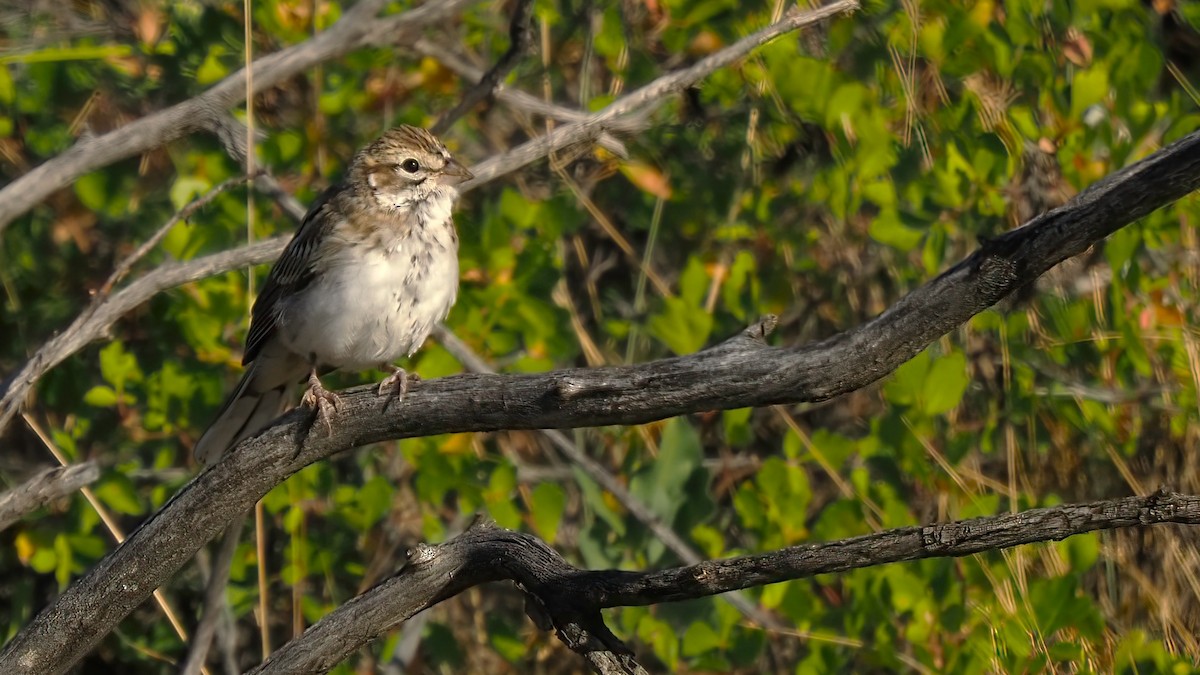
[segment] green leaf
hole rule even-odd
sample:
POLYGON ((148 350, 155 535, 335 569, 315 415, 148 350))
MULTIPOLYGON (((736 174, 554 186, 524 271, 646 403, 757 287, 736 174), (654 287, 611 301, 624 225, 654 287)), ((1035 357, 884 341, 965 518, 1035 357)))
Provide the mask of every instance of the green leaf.
POLYGON ((923 389, 927 374, 929 370, 931 358, 929 353, 926 349, 897 368, 884 386, 884 393, 887 399, 894 404, 907 405, 913 405, 917 403, 923 389))
POLYGON ((909 227, 903 224, 895 211, 885 211, 871 220, 868 230, 871 237, 880 243, 894 247, 902 251, 909 251, 915 248, 921 241, 924 236, 924 232, 909 227))
POLYGON ((675 297, 664 299, 664 311, 651 317, 647 323, 649 333, 660 341, 678 355, 690 354, 700 350, 706 343, 713 327, 713 317, 698 305, 690 304, 681 298, 675 297))
POLYGON ((508 622, 498 615, 490 613, 487 616, 486 623, 489 643, 500 655, 511 663, 517 664, 522 662, 527 655, 528 649, 524 641, 508 622))
POLYGON ((41 574, 47 574, 54 571, 58 565, 58 557, 52 547, 41 546, 37 549, 30 559, 29 563, 32 569, 41 574))
POLYGON ((711 281, 710 277, 699 257, 691 256, 679 280, 680 297, 689 305, 700 306, 707 295, 711 281))
POLYGON ((722 642, 720 637, 704 620, 698 620, 691 623, 683 637, 681 651, 682 655, 689 657, 700 655, 720 647, 722 642))
POLYGON ((685 502, 684 487, 691 473, 699 467, 702 456, 699 436, 690 423, 683 418, 674 418, 667 422, 660 442, 658 457, 650 464, 648 469, 636 475, 630 482, 630 490, 643 500, 659 516, 670 522, 685 502))
POLYGON ((857 118, 859 112, 868 96, 867 89, 860 84, 852 82, 839 86, 825 104, 825 125, 827 129, 835 129, 842 126, 843 118, 852 119, 857 118))
POLYGON ((13 102, 15 94, 15 90, 13 80, 7 67, 0 67, 0 102, 7 105, 13 102))
POLYGON ((965 356, 960 352, 954 352, 934 361, 925 380, 923 390, 924 412, 929 415, 939 415, 954 409, 960 403, 969 383, 965 356))
POLYGON ((736 409, 723 411, 722 418, 726 442, 731 446, 740 446, 748 443, 753 439, 750 424, 753 409, 749 408, 736 409))
POLYGON ((110 474, 94 488, 95 495, 107 506, 117 512, 128 515, 140 515, 144 512, 138 498, 136 489, 130 479, 121 474, 110 474))
POLYGON ((83 399, 86 404, 97 407, 111 407, 116 405, 118 401, 118 397, 116 392, 112 388, 105 385, 95 385, 85 394, 83 399))
POLYGON ((1108 72, 1105 66, 1098 64, 1088 70, 1076 73, 1071 81, 1071 117, 1079 121, 1087 108, 1102 101, 1109 92, 1108 72))
POLYGON ((30 52, 7 55, 0 55, 0 67, 12 63, 17 63, 26 65, 38 63, 107 59, 127 56, 132 53, 132 46, 123 44, 109 44, 105 45, 89 45, 53 47, 30 52))
POLYGON ((521 515, 513 499, 513 493, 516 488, 516 475, 512 465, 502 464, 493 469, 488 486, 483 495, 486 508, 491 518, 502 527, 513 529, 519 527, 521 520, 521 515))
POLYGON ((610 506, 605 497, 607 493, 602 490, 598 484, 579 467, 572 467, 575 480, 583 495, 584 504, 619 536, 624 536, 626 532, 626 523, 620 514, 610 506))
POLYGON ((553 483, 541 483, 533 489, 531 496, 531 508, 535 533, 552 546, 556 539, 559 526, 561 522, 566 501, 565 493, 560 485, 553 483))
POLYGON ((666 664, 669 671, 674 672, 678 670, 679 648, 679 637, 673 628, 667 623, 650 616, 644 616, 638 624, 637 633, 640 639, 651 646, 655 655, 666 664))
POLYGON ((1079 573, 1085 572, 1093 567, 1099 558, 1100 550, 1100 537, 1095 533, 1088 533, 1070 537, 1055 545, 1063 554, 1063 556, 1068 562, 1072 571, 1079 573))
POLYGON ((1143 239, 1141 229, 1136 223, 1127 227, 1117 230, 1105 241, 1104 254, 1115 273, 1121 274, 1143 244, 1143 239))
POLYGON ((210 47, 203 61, 196 71, 195 76, 196 85, 204 86, 214 83, 228 75, 228 69, 222 64, 220 59, 228 50, 222 45, 216 44, 210 47))
POLYGON ((174 181, 170 190, 170 197, 172 204, 176 210, 180 210, 197 197, 201 196, 213 187, 211 181, 197 176, 179 175, 174 181))
POLYGON ((54 545, 56 556, 55 578, 60 588, 65 588, 70 582, 72 569, 74 565, 74 557, 68 540, 66 535, 60 533, 55 538, 54 545))
POLYGON ((95 212, 105 212, 109 197, 109 189, 105 172, 98 171, 86 174, 75 181, 73 186, 76 195, 85 207, 95 212))
POLYGON ((366 482, 357 492, 357 500, 358 512, 362 519, 361 523, 364 530, 372 526, 380 520, 391 510, 394 491, 392 484, 381 475, 376 475, 366 482))
POLYGON ((118 341, 114 341, 101 350, 100 355, 101 376, 118 391, 123 391, 125 383, 129 381, 140 381, 143 377, 135 356, 125 351, 123 345, 118 341))

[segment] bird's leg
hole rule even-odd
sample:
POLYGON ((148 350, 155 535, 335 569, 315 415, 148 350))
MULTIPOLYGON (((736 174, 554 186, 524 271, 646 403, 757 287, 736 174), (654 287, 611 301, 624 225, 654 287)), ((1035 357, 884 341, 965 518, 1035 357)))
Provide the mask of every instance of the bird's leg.
POLYGON ((410 374, 403 368, 390 364, 381 364, 380 369, 392 372, 380 382, 377 391, 377 395, 382 396, 387 394, 383 407, 385 411, 394 399, 398 403, 402 402, 407 392, 410 382, 420 381, 419 377, 416 373, 410 374))
POLYGON ((314 367, 310 372, 308 380, 309 386, 302 399, 302 404, 314 408, 317 421, 322 421, 328 433, 332 434, 331 416, 332 412, 340 409, 341 401, 339 396, 335 393, 325 389, 322 384, 314 367))

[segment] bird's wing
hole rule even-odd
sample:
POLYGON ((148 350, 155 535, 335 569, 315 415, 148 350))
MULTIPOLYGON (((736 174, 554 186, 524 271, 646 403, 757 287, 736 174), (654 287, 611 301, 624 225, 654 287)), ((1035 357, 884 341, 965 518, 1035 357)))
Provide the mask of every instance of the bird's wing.
POLYGON ((334 195, 345 188, 341 185, 334 185, 327 189, 311 206, 294 237, 288 244, 272 268, 253 306, 250 326, 243 358, 243 365, 247 365, 257 357, 263 347, 275 333, 280 301, 304 289, 314 278, 314 254, 335 224, 335 218, 330 203, 334 195))

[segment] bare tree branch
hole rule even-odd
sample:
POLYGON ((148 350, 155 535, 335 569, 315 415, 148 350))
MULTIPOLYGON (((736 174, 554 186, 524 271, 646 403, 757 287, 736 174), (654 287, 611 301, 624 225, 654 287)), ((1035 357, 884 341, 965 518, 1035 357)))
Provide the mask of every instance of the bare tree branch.
POLYGON ((510 24, 510 44, 505 53, 489 71, 482 76, 477 84, 470 88, 455 107, 441 116, 431 129, 433 135, 441 135, 458 119, 486 97, 492 95, 501 81, 516 65, 522 56, 528 51, 532 38, 533 0, 517 0, 510 24))
POLYGON ((1200 525, 1200 497, 1161 491, 1152 495, 1053 507, 942 524, 900 528, 832 542, 794 546, 770 552, 712 561, 656 572, 592 571, 575 568, 537 537, 481 524, 440 545, 416 545, 397 574, 328 614, 294 640, 284 645, 253 673, 323 672, 344 660, 353 651, 400 625, 417 613, 477 585, 498 580, 513 580, 531 597, 562 640, 590 661, 597 672, 631 673, 632 654, 618 641, 611 645, 605 637, 586 644, 570 638, 572 633, 606 631, 587 624, 605 608, 648 605, 699 598, 753 587, 896 562, 939 557, 958 557, 1038 542, 1055 541, 1091 531, 1169 523, 1200 525))
MULTIPOLYGON (((494 97, 509 107, 530 114, 565 122, 578 122, 587 120, 591 113, 554 104, 520 90, 509 88, 501 83, 493 91, 494 97)), ((464 57, 452 51, 445 45, 426 38, 420 38, 411 46, 416 53, 434 58, 448 68, 467 79, 481 82, 487 73, 468 62, 464 57)))
MULTIPOLYGON (((669 94, 690 86, 712 72, 789 30, 795 30, 857 6, 853 0, 840 1, 812 12, 791 12, 779 22, 748 36, 686 69, 666 75, 578 122, 560 126, 548 135, 533 139, 513 149, 471 167, 476 178, 461 185, 459 190, 464 193, 567 147, 595 141, 616 152, 624 150, 608 132, 632 131, 643 125, 646 116, 664 102, 669 94)), ((51 340, 2 384, 0 400, 0 432, 5 429, 35 383, 49 370, 94 340, 101 339, 109 327, 121 316, 162 290, 229 270, 274 260, 287 241, 281 237, 186 263, 167 264, 132 283, 103 302, 86 310, 63 332, 51 340)), ((238 159, 244 158, 245 126, 223 111, 208 116, 208 123, 225 130, 219 135, 229 154, 238 159)), ((288 197, 268 174, 257 177, 256 184, 277 199, 293 217, 302 217, 304 209, 294 198, 288 197)), ((6 188, 0 191, 0 228, 3 221, 6 188)), ((411 12, 393 18, 392 23, 402 22, 411 12)))
POLYGON ((183 667, 180 671, 181 675, 197 675, 203 669, 219 621, 223 616, 227 606, 225 597, 230 575, 232 561, 240 538, 242 522, 238 521, 225 531, 217 554, 212 563, 204 598, 204 613, 193 634, 191 647, 183 667))
MULTIPOLYGON (((684 564, 696 564, 704 559, 667 524, 644 503, 633 495, 616 477, 560 431, 549 429, 540 431, 572 464, 616 498, 638 521, 643 523, 666 548, 674 553, 684 564)), ((442 324, 435 327, 433 335, 469 372, 495 374, 494 370, 451 331, 442 324)), ((732 594, 726 599, 744 615, 764 627, 779 627, 778 622, 766 611, 742 594, 732 594)))
POLYGON ((226 180, 186 205, 164 223, 156 232, 120 263, 105 283, 98 291, 92 304, 93 308, 103 301, 111 292, 115 285, 123 279, 137 262, 158 245, 167 235, 175 225, 190 218, 196 211, 208 204, 220 194, 232 187, 249 180, 247 175, 226 180))
POLYGON ((286 244, 288 237, 277 237, 247 246, 185 262, 166 263, 129 284, 81 313, 67 329, 50 340, 28 361, 3 384, 0 400, 0 432, 4 429, 18 411, 31 387, 49 370, 93 341, 103 338, 111 326, 122 316, 163 290, 199 280, 226 271, 273 260, 286 244))
POLYGON ((98 465, 93 462, 86 462, 77 465, 54 467, 41 472, 19 486, 0 494, 0 531, 3 531, 33 511, 60 498, 67 496, 99 479, 100 472, 98 465))
POLYGON ((458 432, 637 424, 693 412, 828 399, 874 382, 951 330, 1067 258, 1077 255, 1113 232, 1200 187, 1200 132, 1196 132, 1095 184, 1064 205, 990 241, 972 255, 861 326, 812 345, 772 348, 764 341, 771 322, 760 324, 725 342, 696 354, 629 366, 563 370, 527 375, 462 374, 423 382, 411 389, 403 404, 384 412, 374 384, 344 390, 331 430, 310 432, 312 417, 307 410, 292 410, 259 436, 247 439, 185 486, 118 548, 72 585, 0 651, 0 672, 63 672, 194 555, 197 550, 274 487, 310 463, 354 447, 385 440, 458 432))
POLYGON ((615 101, 600 111, 583 120, 556 128, 549 134, 532 140, 503 155, 504 161, 494 158, 471 168, 476 178, 463 184, 465 188, 479 182, 486 182, 501 174, 551 154, 551 144, 563 147, 583 143, 595 142, 608 132, 633 130, 638 128, 649 114, 665 103, 670 96, 696 84, 713 72, 745 56, 758 47, 784 34, 819 22, 836 15, 858 9, 858 0, 840 0, 813 10, 792 9, 780 20, 708 56, 689 67, 663 76, 615 101))
MULTIPOLYGON (((69 149, 0 189, 0 233, 10 223, 52 194, 87 173, 121 160, 144 152, 196 131, 208 129, 233 106, 243 102, 245 95, 245 68, 224 79, 202 94, 97 137, 81 140, 69 149)), ((400 45, 412 42, 425 27, 455 16, 470 0, 438 0, 396 16, 380 19, 378 15, 387 0, 361 0, 349 8, 338 22, 322 33, 302 43, 262 57, 252 63, 255 93, 270 88, 307 69, 353 50, 369 46, 400 45)))

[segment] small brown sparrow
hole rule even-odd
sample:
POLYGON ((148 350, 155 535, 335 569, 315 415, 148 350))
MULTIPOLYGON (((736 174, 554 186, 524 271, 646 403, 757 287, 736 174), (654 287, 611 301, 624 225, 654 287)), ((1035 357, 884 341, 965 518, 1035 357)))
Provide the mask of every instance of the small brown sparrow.
POLYGON ((391 363, 418 350, 436 324, 446 317, 456 298, 458 283, 457 236, 451 215, 458 184, 473 177, 430 132, 408 125, 391 129, 354 156, 345 181, 326 190, 313 205, 271 271, 254 306, 242 364, 249 367, 214 421, 193 449, 199 462, 211 464, 244 438, 256 434, 283 411, 293 386, 306 378, 310 386, 303 399, 326 425, 339 397, 323 388, 318 375, 338 369, 360 370, 378 367, 393 372, 379 384, 379 391, 402 399, 408 387, 408 373, 391 363))

